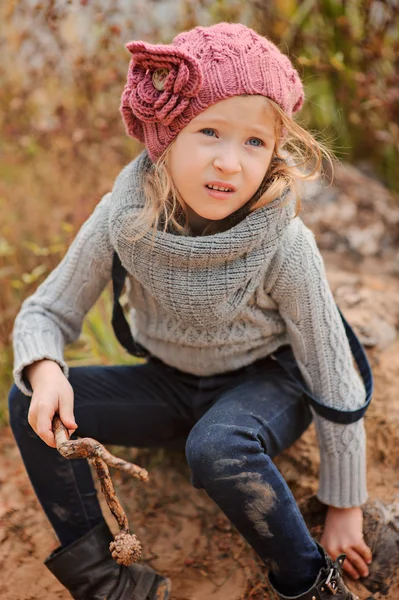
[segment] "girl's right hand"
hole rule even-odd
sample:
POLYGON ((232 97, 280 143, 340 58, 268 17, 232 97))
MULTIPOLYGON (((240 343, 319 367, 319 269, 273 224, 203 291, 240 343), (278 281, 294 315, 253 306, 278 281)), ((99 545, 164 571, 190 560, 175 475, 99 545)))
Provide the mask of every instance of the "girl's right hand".
POLYGON ((32 398, 28 415, 28 422, 39 437, 49 446, 55 448, 55 439, 52 428, 52 421, 55 414, 59 415, 62 422, 69 431, 70 436, 76 430, 77 426, 73 415, 74 396, 72 387, 57 363, 51 360, 46 359, 33 363, 25 368, 25 374, 31 385, 33 390, 32 398))

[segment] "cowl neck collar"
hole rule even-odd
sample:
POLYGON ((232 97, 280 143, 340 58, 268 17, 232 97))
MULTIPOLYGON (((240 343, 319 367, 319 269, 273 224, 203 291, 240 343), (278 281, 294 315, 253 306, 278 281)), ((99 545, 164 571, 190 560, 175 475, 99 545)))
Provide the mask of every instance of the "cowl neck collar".
POLYGON ((162 314, 167 326, 175 327, 177 321, 187 330, 207 332, 223 323, 228 324, 241 319, 250 305, 256 303, 257 294, 263 286, 264 277, 281 239, 294 214, 295 200, 289 196, 276 199, 268 205, 251 213, 241 221, 226 231, 202 237, 191 237, 160 231, 149 231, 136 241, 131 238, 137 235, 137 216, 144 205, 142 181, 143 170, 148 164, 148 157, 145 151, 135 160, 124 168, 116 180, 112 193, 109 221, 110 240, 126 270, 132 276, 128 280, 130 288, 129 297, 136 308, 145 306, 155 318, 162 314))
POLYGON ((142 176, 151 163, 146 150, 122 170, 115 182, 112 192, 112 200, 109 224, 112 243, 120 255, 122 263, 131 273, 134 260, 134 254, 138 251, 148 251, 150 247, 156 247, 157 260, 169 264, 173 263, 176 267, 214 265, 232 262, 262 247, 264 253, 273 255, 283 232, 295 214, 295 200, 291 192, 287 192, 264 207, 257 209, 227 230, 206 236, 188 236, 167 232, 149 230, 139 240, 132 242, 127 241, 139 233, 135 225, 137 216, 144 206, 145 200, 142 185, 142 176))

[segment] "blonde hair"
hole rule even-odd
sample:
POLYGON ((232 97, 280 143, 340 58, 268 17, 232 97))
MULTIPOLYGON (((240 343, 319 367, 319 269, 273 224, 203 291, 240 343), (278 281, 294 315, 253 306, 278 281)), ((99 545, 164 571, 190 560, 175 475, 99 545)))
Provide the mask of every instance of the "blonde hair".
MULTIPOLYGON (((299 214, 301 207, 301 199, 298 185, 300 181, 313 180, 324 174, 323 165, 323 156, 327 161, 333 176, 336 158, 325 144, 315 139, 313 135, 302 127, 291 118, 273 101, 265 97, 265 102, 274 110, 275 122, 276 147, 267 172, 257 193, 240 209, 221 223, 215 220, 213 229, 218 228, 217 231, 223 231, 257 209, 265 206, 291 189, 295 195, 296 203, 295 217, 299 214)), ((143 185, 145 204, 134 225, 141 232, 132 241, 140 238, 152 228, 154 235, 158 229, 165 231, 171 230, 182 235, 190 235, 190 228, 184 201, 174 184, 168 169, 168 156, 173 145, 173 141, 154 165, 150 164, 143 175, 143 185)), ((213 225, 205 229, 202 235, 208 234, 213 225)))

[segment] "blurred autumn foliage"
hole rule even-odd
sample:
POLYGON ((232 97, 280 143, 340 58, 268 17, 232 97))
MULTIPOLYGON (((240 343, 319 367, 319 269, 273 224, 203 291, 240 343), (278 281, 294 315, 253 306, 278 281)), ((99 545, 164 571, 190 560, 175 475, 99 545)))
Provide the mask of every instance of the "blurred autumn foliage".
MULTIPOLYGON (((340 158, 359 166, 394 190, 398 190, 399 124, 399 0, 304 0, 300 3, 289 0, 265 2, 261 0, 134 0, 93 0, 67 1, 5 0, 0 7, 0 125, 1 129, 0 180, 0 389, 4 398, 12 380, 12 355, 10 339, 13 321, 23 301, 61 260, 78 229, 103 194, 109 190, 117 173, 139 150, 138 144, 126 137, 118 109, 130 56, 124 45, 131 39, 145 39, 166 44, 180 30, 225 20, 242 22, 271 38, 294 62, 304 81, 307 101, 299 119, 301 123, 327 140, 340 158)), ((67 352, 70 360, 104 363, 127 360, 113 339, 108 323, 110 299, 107 290, 98 305, 90 314, 81 340, 67 352)))
POLYGON ((305 1, 300 3, 275 2, 256 2, 258 29, 280 43, 280 47, 285 48, 294 59, 303 78, 306 90, 307 102, 304 113, 310 127, 316 130, 328 130, 337 144, 336 153, 347 161, 368 166, 370 171, 378 174, 389 187, 399 191, 399 180, 397 168, 399 155, 399 2, 327 0, 305 1), (292 10, 286 10, 289 3, 292 10), (300 6, 294 10, 295 3, 300 6))

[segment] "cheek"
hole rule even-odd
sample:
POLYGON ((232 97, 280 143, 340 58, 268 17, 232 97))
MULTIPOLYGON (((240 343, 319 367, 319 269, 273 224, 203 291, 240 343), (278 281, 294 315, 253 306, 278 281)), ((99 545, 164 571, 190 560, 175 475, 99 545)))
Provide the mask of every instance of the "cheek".
POLYGON ((248 178, 248 182, 252 189, 257 190, 261 184, 267 172, 267 168, 264 164, 264 163, 260 165, 255 169, 252 165, 252 169, 250 177, 248 178))
POLYGON ((187 147, 180 157, 180 160, 176 164, 176 171, 177 175, 184 186, 190 188, 190 186, 197 184, 198 180, 203 180, 206 162, 202 154, 193 148, 188 150, 187 147))
POLYGON ((197 157, 198 153, 196 145, 187 141, 184 143, 182 142, 175 147, 173 157, 173 167, 176 172, 183 172, 191 171, 195 170, 195 166, 197 163, 197 157))
POLYGON ((195 186, 199 177, 198 172, 199 170, 191 154, 186 151, 180 155, 176 154, 173 161, 171 164, 172 169, 171 170, 172 178, 175 186, 180 193, 184 200, 192 194, 192 190, 195 186))
POLYGON ((257 182, 259 186, 264 178, 269 168, 271 160, 271 154, 266 155, 268 156, 263 156, 256 161, 256 165, 253 165, 253 182, 255 183, 257 182))
POLYGON ((179 147, 175 147, 172 154, 171 154, 169 163, 170 173, 175 186, 180 189, 183 182, 184 185, 185 174, 189 165, 187 159, 187 153, 181 152, 179 147))

